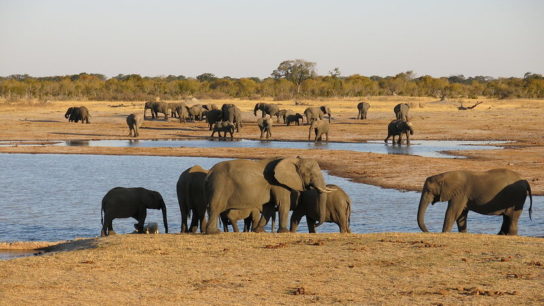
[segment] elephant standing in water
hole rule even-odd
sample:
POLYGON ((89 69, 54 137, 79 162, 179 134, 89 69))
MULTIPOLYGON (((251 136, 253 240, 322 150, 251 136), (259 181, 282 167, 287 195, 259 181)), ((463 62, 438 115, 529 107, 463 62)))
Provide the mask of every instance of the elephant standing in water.
POLYGON ((367 119, 367 114, 369 107, 370 109, 370 104, 366 102, 361 102, 357 104, 358 114, 357 119, 367 119))
POLYGON ((229 121, 234 124, 237 133, 238 131, 239 133, 239 128, 243 127, 242 122, 242 115, 241 111, 236 105, 232 104, 223 104, 221 109, 222 113, 222 120, 227 121, 229 121))
POLYGON ((401 145, 402 141, 402 134, 405 134, 406 138, 406 143, 409 144, 410 142, 409 138, 409 134, 412 135, 414 134, 413 126, 410 122, 402 120, 394 120, 389 123, 388 128, 388 135, 384 140, 385 143, 387 143, 389 138, 392 136, 392 142, 394 145, 395 141, 395 136, 398 136, 397 144, 401 145))
MULTIPOLYGON (((351 200, 347 193, 337 185, 327 184, 326 186, 331 189, 336 189, 327 195, 327 199, 325 217, 325 222, 330 222, 338 224, 341 233, 350 233, 349 224, 350 226, 351 204, 351 200)), ((317 206, 318 202, 318 192, 313 189, 301 192, 298 206, 295 209, 291 217, 291 224, 290 231, 295 233, 302 217, 306 216, 309 233, 315 233, 315 226, 318 214, 317 206)))
POLYGON ((321 141, 322 141, 322 137, 324 133, 326 137, 326 141, 328 142, 329 124, 326 120, 313 120, 310 125, 308 137, 308 141, 310 141, 312 131, 314 131, 315 135, 315 137, 314 142, 321 141))
POLYGON ((142 187, 134 188, 114 187, 103 197, 101 210, 102 216, 101 220, 102 224, 102 229, 101 236, 107 236, 110 234, 116 234, 113 230, 112 223, 113 219, 120 218, 128 218, 132 217, 139 222, 134 226, 139 233, 144 233, 144 225, 147 213, 147 209, 161 209, 162 211, 165 233, 168 233, 167 212, 165 203, 160 193, 156 191, 149 190, 142 187))
POLYGON ((176 187, 177 196, 181 214, 181 232, 185 233, 189 232, 196 233, 200 222, 200 231, 204 232, 207 223, 205 215, 206 211, 206 203, 204 191, 204 180, 209 170, 203 169, 200 165, 196 165, 185 170, 179 177, 176 187), (189 227, 187 225, 187 219, 190 214, 191 216, 191 223, 189 227))
POLYGON ((128 136, 138 137, 139 135, 139 129, 142 124, 143 120, 142 116, 139 114, 134 114, 134 113, 127 116, 126 121, 129 128, 129 134, 128 136))
MULTIPOLYGON (((218 233, 217 220, 221 213, 230 209, 252 209, 256 208, 262 211, 264 206, 277 207, 279 212, 279 232, 288 232, 287 226, 289 209, 296 204, 291 201, 291 192, 296 191, 303 191, 312 187, 318 190, 319 194, 318 207, 318 212, 325 212, 327 193, 331 191, 327 188, 317 160, 298 158, 279 158, 259 160, 246 160, 242 159, 220 162, 211 168, 205 180, 205 191, 208 201, 209 217, 205 233, 212 234, 218 233)), ((263 212, 263 216, 254 230, 261 233, 271 214, 263 212)), ((325 221, 325 214, 318 213, 319 225, 325 221)))
POLYGON ((437 202, 448 201, 442 232, 450 232, 455 221, 460 232, 467 232, 467 216, 469 210, 486 215, 503 215, 503 222, 498 235, 517 235, 518 229, 518 222, 528 193, 530 200, 529 216, 531 217, 532 209, 532 197, 530 185, 515 172, 507 169, 494 169, 482 172, 464 170, 456 171, 451 171, 428 177, 425 182, 422 190, 417 217, 418 224, 423 233, 428 231, 424 221, 424 215, 429 204, 433 204, 437 202))
POLYGON ((304 113, 306 117, 307 123, 309 124, 314 120, 321 119, 319 120, 323 119, 324 115, 328 115, 328 122, 330 123, 332 115, 330 108, 327 106, 322 106, 318 107, 309 107, 305 109, 304 113))
POLYGON ((397 104, 394 108, 394 112, 397 120, 403 120, 408 121, 409 119, 408 120, 409 105, 405 103, 400 103, 402 104, 397 104))

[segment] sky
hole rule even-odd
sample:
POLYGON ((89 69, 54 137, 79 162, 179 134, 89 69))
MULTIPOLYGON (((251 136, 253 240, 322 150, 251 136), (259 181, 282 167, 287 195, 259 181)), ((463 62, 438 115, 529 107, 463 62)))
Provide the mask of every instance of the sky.
POLYGON ((316 63, 318 74, 325 75, 338 66, 343 76, 355 74, 387 76, 410 70, 418 76, 427 75, 438 77, 462 74, 466 76, 521 77, 527 72, 544 74, 544 1, 536 0, 392 0, 388 1, 312 0, 208 0, 190 1, 158 0, 154 1, 126 0, 0 0, 0 75, 25 74, 40 76, 75 74, 82 72, 103 74, 107 76, 136 73, 147 76, 178 75, 193 77, 203 73, 212 73, 219 77, 268 77, 283 60, 302 59, 316 63))

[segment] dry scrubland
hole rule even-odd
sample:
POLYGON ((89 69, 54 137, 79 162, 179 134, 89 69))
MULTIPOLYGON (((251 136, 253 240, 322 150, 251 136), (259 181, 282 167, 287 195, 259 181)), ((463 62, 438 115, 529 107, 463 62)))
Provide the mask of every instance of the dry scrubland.
MULTIPOLYGON (((370 303, 411 304, 415 303, 544 304, 544 240, 540 238, 463 234, 405 234, 399 233, 371 234, 274 234, 230 233, 213 236, 172 234, 166 235, 122 235, 99 239, 86 239, 50 247, 48 251, 68 251, 0 262, 0 304, 33 303, 93 304, 138 303, 186 303, 190 304, 263 303, 277 304, 332 303, 353 304, 370 303)), ((383 139, 386 135, 386 125, 393 117, 392 107, 397 103, 406 102, 413 106, 410 112, 415 128, 413 139, 458 140, 515 140, 504 149, 488 151, 467 151, 460 153, 471 158, 453 160, 342 151, 307 150, 176 148, 113 148, 28 146, 16 145, 19 140, 42 142, 83 139, 128 139, 125 118, 129 113, 143 110, 143 102, 80 101, 52 102, 42 105, 0 103, 0 141, 14 141, 14 145, 0 147, 0 153, 127 154, 248 158, 295 155, 316 158, 324 169, 353 180, 391 188, 419 190, 427 176, 448 170, 463 169, 485 170, 502 166, 517 171, 529 180, 535 194, 544 194, 544 128, 541 123, 544 113, 544 100, 501 100, 481 99, 464 101, 465 107, 483 101, 475 110, 457 111, 458 102, 440 102, 429 98, 376 97, 365 100, 371 103, 367 121, 355 121, 357 99, 301 101, 310 105, 330 105, 334 117, 330 141, 358 142, 383 139), (86 105, 92 113, 91 125, 68 123, 63 116, 67 107, 86 105)), ((204 123, 180 123, 176 120, 145 121, 139 139, 199 138, 211 135, 204 123)), ((236 137, 257 139, 259 134, 252 111, 256 101, 228 100, 211 100, 198 103, 234 103, 240 106, 248 123, 236 137)), ((272 130, 274 140, 306 140, 309 133, 306 126, 290 127, 279 125, 272 130)), ((293 101, 267 101, 301 112, 309 105, 294 105, 293 101)), ((15 245, 0 244, 0 248, 35 248, 42 245, 20 243, 15 245)), ((534 209, 543 209, 538 200, 534 209)))

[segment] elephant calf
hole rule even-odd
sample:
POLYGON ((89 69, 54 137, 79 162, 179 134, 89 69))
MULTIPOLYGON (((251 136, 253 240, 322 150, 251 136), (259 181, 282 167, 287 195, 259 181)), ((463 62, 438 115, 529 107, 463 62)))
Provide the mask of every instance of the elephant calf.
POLYGON ((294 122, 297 126, 300 125, 300 121, 303 120, 303 116, 299 113, 295 113, 297 114, 290 114, 285 117, 285 121, 288 127, 291 123, 293 123, 294 122))
POLYGON ((261 133, 260 136, 261 140, 262 139, 264 135, 265 132, 266 134, 266 138, 267 140, 270 136, 271 138, 271 130, 273 125, 271 117, 267 117, 265 118, 260 118, 256 121, 261 133))
POLYGON ((211 136, 213 138, 216 132, 218 133, 218 138, 222 137, 221 136, 221 132, 224 132, 223 138, 226 138, 227 134, 227 131, 230 135, 230 138, 232 141, 235 127, 235 125, 229 121, 222 121, 214 124, 211 136))
POLYGON ((314 142, 321 141, 322 141, 322 136, 324 135, 326 136, 326 140, 328 143, 329 123, 325 120, 324 120, 319 119, 311 121, 310 129, 309 127, 308 141, 310 141, 312 131, 314 131, 315 135, 315 137, 314 142))
POLYGON ((76 123, 81 120, 82 123, 85 123, 90 124, 89 119, 91 116, 87 107, 83 106, 79 107, 70 107, 65 114, 65 118, 69 119, 69 122, 74 122, 76 123))
POLYGON ((243 231, 248 232, 252 230, 252 226, 256 227, 259 222, 261 215, 261 211, 257 208, 247 209, 230 209, 220 214, 221 219, 224 228, 224 232, 228 232, 228 224, 231 224, 234 232, 240 232, 237 224, 238 220, 244 219, 244 226, 243 231))
POLYGON ((128 115, 126 119, 127 124, 129 128, 129 132, 128 136, 138 137, 139 135, 139 129, 143 121, 143 119, 141 115, 132 113, 133 114, 128 115))
MULTIPOLYGON (((325 222, 336 223, 339 227, 340 233, 350 233, 351 200, 345 191, 338 186, 331 184, 326 185, 331 191, 327 195, 325 217, 325 222)), ((318 206, 318 194, 317 190, 312 189, 301 192, 299 202, 291 217, 291 224, 290 231, 295 233, 302 217, 306 216, 309 233, 315 233, 316 222, 319 218, 320 214, 318 206)))
POLYGON ((401 145, 402 139, 403 132, 406 136, 406 144, 410 143, 409 137, 409 133, 411 136, 414 133, 413 126, 409 121, 406 121, 401 119, 397 119, 390 122, 388 126, 388 135, 384 140, 385 143, 387 143, 389 138, 392 136, 392 142, 394 145, 395 141, 395 136, 398 136, 397 144, 401 145))

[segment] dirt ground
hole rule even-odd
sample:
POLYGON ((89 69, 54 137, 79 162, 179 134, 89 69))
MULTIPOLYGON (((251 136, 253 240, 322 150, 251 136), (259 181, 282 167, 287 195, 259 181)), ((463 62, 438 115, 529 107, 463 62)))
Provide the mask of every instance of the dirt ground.
MULTIPOLYGON (((337 304, 544 304, 544 240, 540 238, 466 234, 393 233, 373 234, 278 234, 224 233, 212 236, 171 234, 151 235, 119 235, 106 238, 85 239, 64 243, 30 243, 0 244, 0 249, 34 249, 45 246, 46 255, 0 261, 0 304, 117 304, 156 303, 177 304, 300 304, 306 303, 337 304)), ((234 148, 135 148, 26 146, 19 141, 44 143, 67 140, 104 139, 129 139, 125 118, 130 113, 143 111, 143 102, 52 102, 42 105, 0 103, 0 144, 0 153, 48 153, 187 156, 241 158, 262 158, 274 156, 300 156, 314 158, 332 174, 383 187, 419 191, 427 176, 455 169, 484 170, 501 167, 517 171, 530 182, 534 194, 544 194, 544 100, 502 100, 478 99, 484 103, 469 111, 458 111, 459 101, 442 102, 427 98, 375 97, 363 100, 371 102, 367 121, 355 121, 357 100, 300 101, 310 105, 329 105, 333 112, 330 141, 359 142, 385 139, 387 123, 394 118, 392 107, 401 102, 409 103, 415 131, 414 140, 507 140, 512 142, 495 150, 458 152, 465 159, 443 159, 346 151, 251 148, 242 150, 234 148), (69 106, 87 105, 92 115, 91 124, 68 123, 63 116, 69 106)), ((176 120, 149 120, 144 123, 139 139, 205 138, 210 135, 205 123, 180 123, 176 120)), ((226 100, 222 101, 199 101, 199 103, 235 103, 241 107, 246 123, 237 137, 258 140, 259 133, 252 111, 255 101, 226 100)), ((308 126, 285 126, 281 124, 273 127, 273 140, 308 140, 308 126)), ((309 105, 294 105, 294 101, 267 101, 301 112, 309 105)), ((474 105, 475 100, 466 100, 464 106, 474 105)))

